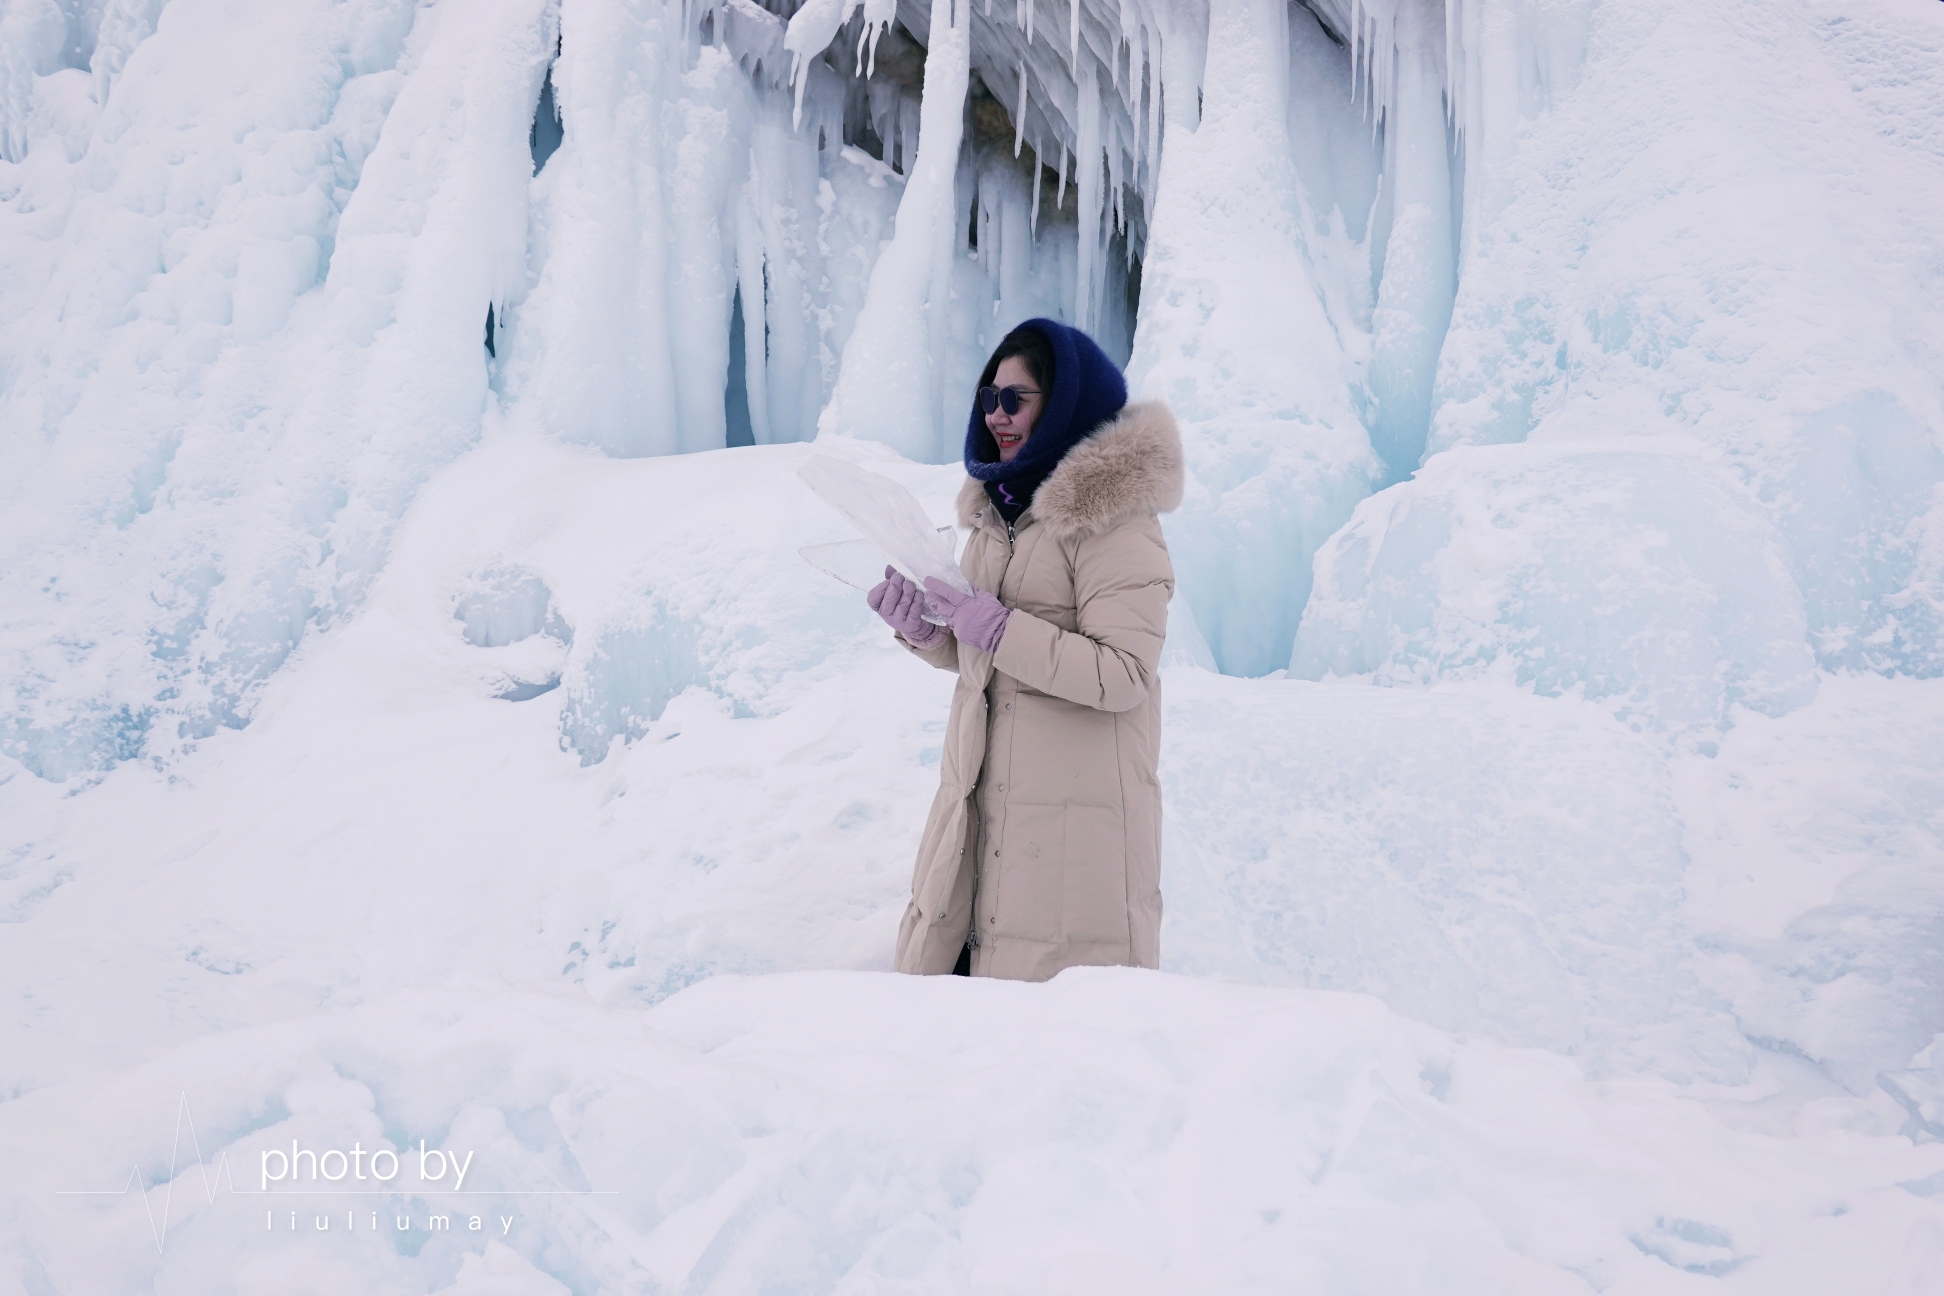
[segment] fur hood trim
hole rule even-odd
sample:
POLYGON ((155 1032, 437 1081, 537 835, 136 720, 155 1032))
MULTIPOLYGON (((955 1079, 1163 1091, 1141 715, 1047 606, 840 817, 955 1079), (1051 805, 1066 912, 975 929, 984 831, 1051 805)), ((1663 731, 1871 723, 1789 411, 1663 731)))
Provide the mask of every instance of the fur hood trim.
MULTIPOLYGON (((1184 492, 1184 467, 1180 433, 1165 402, 1154 400, 1131 403, 1071 449, 1033 495, 1030 511, 1037 524, 1045 526, 1059 539, 1084 539, 1100 534, 1132 515, 1169 513, 1179 506, 1184 492)), ((974 513, 991 507, 982 482, 968 476, 957 498, 959 524, 969 529, 975 526, 974 513)))

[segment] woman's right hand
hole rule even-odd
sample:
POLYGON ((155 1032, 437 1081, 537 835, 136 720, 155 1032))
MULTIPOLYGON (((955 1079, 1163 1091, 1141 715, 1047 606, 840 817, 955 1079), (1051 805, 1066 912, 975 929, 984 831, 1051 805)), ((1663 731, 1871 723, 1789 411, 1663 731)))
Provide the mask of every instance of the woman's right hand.
POLYGON ((881 618, 915 647, 929 647, 944 635, 944 629, 923 619, 926 602, 925 591, 889 565, 885 570, 886 578, 867 593, 868 604, 881 618))

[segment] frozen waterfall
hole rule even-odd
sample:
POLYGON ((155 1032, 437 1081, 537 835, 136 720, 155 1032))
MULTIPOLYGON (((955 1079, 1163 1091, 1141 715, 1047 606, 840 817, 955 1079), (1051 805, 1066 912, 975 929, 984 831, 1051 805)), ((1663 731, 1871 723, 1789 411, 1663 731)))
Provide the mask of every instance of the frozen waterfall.
MULTIPOLYGON (((1473 522, 1399 541, 1384 528, 1440 513, 1417 469, 1457 447, 1584 441, 1576 482, 1533 531, 1516 508, 1492 523, 1514 547, 1572 533, 1587 554, 1629 554, 1654 515, 1590 502, 1637 490, 1636 459, 1590 451, 1647 437, 1685 500, 1723 502, 1690 543, 1734 548, 1723 569, 1776 571, 1748 640, 1795 636, 1825 669, 1944 671, 1940 241, 1930 220, 1939 149, 1924 125, 1922 41, 1816 3, 1786 19, 1752 3, 1611 5, 1581 0, 483 0, 460 9, 385 0, 227 8, 208 0, 47 0, 8 8, 0 54, 0 410, 5 413, 0 748, 43 777, 66 780, 247 722, 257 689, 311 633, 360 606, 399 520, 430 476, 496 426, 632 458, 837 436, 883 442, 911 460, 951 462, 976 365, 1013 322, 1043 313, 1092 329, 1141 392, 1171 401, 1189 438, 1190 496, 1169 524, 1186 616, 1228 674, 1347 672, 1395 682, 1489 669, 1521 653, 1488 625, 1442 639, 1401 610, 1449 602, 1438 581, 1473 522), (1781 48, 1824 97, 1695 71, 1698 49, 1723 66, 1760 67, 1781 48), (1370 594, 1360 545, 1384 548, 1389 595, 1370 594)), ((1624 598, 1599 608, 1594 636, 1653 634, 1624 598)), ((1595 689, 1642 699, 1663 684, 1628 674, 1595 689)), ((1542 615, 1508 606, 1493 617, 1545 637, 1542 615)), ((1543 690, 1590 683, 1550 667, 1524 674, 1543 690)), ((1647 713, 1721 719, 1690 699, 1647 713)))

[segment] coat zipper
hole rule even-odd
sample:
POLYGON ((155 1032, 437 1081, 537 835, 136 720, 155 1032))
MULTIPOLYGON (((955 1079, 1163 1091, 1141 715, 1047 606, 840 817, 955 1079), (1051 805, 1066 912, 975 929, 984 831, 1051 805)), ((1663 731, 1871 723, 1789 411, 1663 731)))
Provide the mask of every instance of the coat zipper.
POLYGON ((974 881, 972 891, 972 909, 970 929, 968 934, 967 945, 975 949, 980 945, 978 922, 978 897, 980 877, 980 861, 975 859, 974 881))

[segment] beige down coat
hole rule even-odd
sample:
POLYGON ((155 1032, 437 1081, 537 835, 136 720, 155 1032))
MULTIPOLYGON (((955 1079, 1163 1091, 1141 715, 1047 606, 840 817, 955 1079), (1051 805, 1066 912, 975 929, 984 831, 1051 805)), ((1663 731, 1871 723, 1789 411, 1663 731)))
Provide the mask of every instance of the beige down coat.
POLYGON ((912 902, 901 921, 896 960, 900 972, 949 974, 977 920, 972 974, 1037 981, 1074 965, 1158 966, 1162 800, 1157 773, 1161 718, 1159 667, 1174 576, 1157 514, 1177 507, 1183 490, 1180 436, 1164 403, 1129 405, 1069 451, 1040 487, 1011 534, 978 482, 968 478, 958 497, 958 523, 971 531, 959 564, 974 587, 995 593, 1012 612, 996 652, 989 654, 951 638, 916 655, 957 675, 936 795, 915 862, 912 902))

